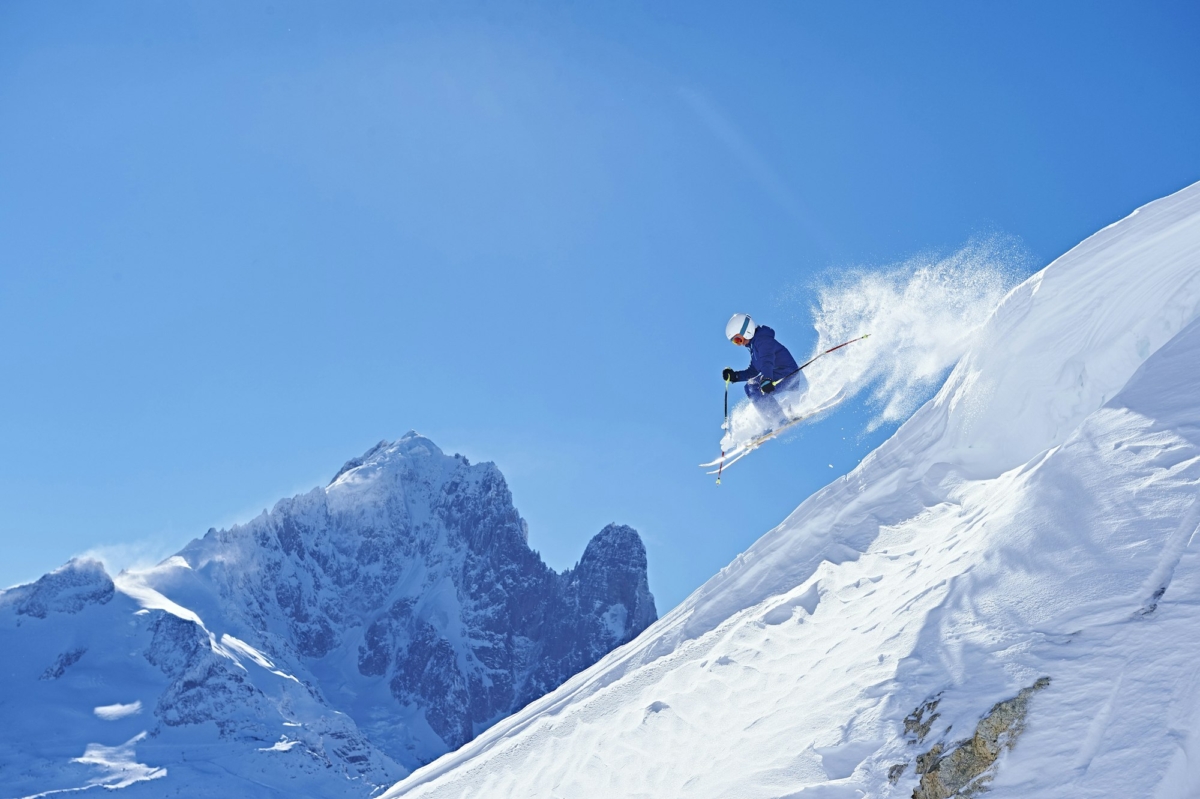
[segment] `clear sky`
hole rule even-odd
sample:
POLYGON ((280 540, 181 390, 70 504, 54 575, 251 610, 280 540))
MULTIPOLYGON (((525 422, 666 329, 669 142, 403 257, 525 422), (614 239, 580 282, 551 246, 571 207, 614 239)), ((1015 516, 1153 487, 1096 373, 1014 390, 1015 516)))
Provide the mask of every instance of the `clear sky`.
POLYGON ((540 553, 557 569, 573 565, 589 537, 611 520, 635 525, 648 543, 652 586, 665 612, 826 482, 852 468, 889 430, 861 435, 870 412, 853 405, 789 441, 755 452, 717 488, 695 465, 717 455, 724 365, 745 366, 721 332, 732 311, 750 311, 801 356, 815 344, 805 292, 842 268, 894 263, 920 251, 951 251, 981 232, 1018 236, 1036 268, 1138 205, 1200 179, 1200 11, 1196 2, 846 3, 71 2, 4 0, 0 19, 0 586, 32 579, 76 554, 101 546, 116 565, 173 551, 208 529, 246 519, 281 498, 326 482, 346 459, 415 428, 448 451, 499 464, 540 553))

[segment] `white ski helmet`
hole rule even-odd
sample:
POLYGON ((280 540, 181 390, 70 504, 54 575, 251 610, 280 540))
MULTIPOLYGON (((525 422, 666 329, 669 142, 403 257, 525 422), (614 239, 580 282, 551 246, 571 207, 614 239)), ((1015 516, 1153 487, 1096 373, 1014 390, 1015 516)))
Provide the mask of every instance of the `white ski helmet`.
POLYGON ((756 329, 756 325, 748 314, 735 313, 730 319, 726 326, 725 334, 728 339, 732 341, 737 335, 747 340, 752 339, 756 329))

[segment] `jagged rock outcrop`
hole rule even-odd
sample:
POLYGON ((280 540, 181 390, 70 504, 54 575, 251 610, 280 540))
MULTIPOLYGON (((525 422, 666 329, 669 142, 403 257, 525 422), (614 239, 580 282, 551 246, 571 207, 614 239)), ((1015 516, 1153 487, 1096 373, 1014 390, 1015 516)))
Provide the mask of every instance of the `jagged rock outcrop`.
POLYGON ((57 679, 63 675, 67 669, 79 661, 86 652, 85 648, 80 647, 60 653, 53 664, 47 667, 40 677, 41 680, 52 680, 57 679))
POLYGON ((45 575, 32 584, 15 588, 7 593, 15 603, 15 612, 19 615, 25 615, 43 619, 52 613, 76 614, 89 604, 104 604, 112 599, 115 585, 99 561, 92 559, 73 559, 63 566, 45 575))
MULTIPOLYGON (((1024 729, 1030 699, 1037 692, 1049 686, 1050 678, 1042 677, 1011 699, 996 703, 978 723, 971 737, 951 744, 940 742, 916 758, 916 771, 922 778, 912 794, 912 799, 944 799, 975 796, 987 790, 987 785, 993 777, 992 767, 1003 750, 1013 748, 1024 729)), ((918 708, 905 722, 906 731, 916 731, 919 735, 917 742, 924 740, 930 725, 937 717, 935 700, 918 708), (915 719, 915 726, 910 727, 909 719, 915 719)))

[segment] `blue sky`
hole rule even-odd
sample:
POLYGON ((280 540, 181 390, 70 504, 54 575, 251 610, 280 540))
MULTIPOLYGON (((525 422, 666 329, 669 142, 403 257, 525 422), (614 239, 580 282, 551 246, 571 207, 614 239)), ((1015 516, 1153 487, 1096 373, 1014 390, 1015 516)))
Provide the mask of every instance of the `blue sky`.
POLYGON ((803 355, 814 345, 805 292, 844 268, 888 264, 922 251, 950 251, 983 232, 1019 237, 1035 269, 1136 206, 1200 179, 1200 7, 1193 3, 804 3, 56 2, 9 0, 0 6, 0 442, 0 585, 28 580, 98 545, 119 562, 171 552, 207 529, 249 518, 281 497, 325 483, 345 460, 415 427, 448 451, 499 464, 531 529, 531 542, 556 569, 570 566, 605 522, 631 523, 646 538, 660 612, 670 608, 827 481, 849 469, 890 430, 861 435, 870 411, 854 406, 741 463, 719 489, 695 465, 717 454, 723 367, 746 359, 721 337, 729 314, 748 310, 803 355))

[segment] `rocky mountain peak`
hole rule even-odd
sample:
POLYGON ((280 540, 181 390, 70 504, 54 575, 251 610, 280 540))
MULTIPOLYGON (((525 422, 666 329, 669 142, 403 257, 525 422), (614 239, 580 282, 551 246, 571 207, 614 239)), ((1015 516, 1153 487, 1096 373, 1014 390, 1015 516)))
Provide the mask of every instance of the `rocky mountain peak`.
MULTIPOLYGON (((174 740, 185 753, 199 740, 233 764, 232 788, 212 795, 240 795, 252 781, 283 785, 300 769, 328 781, 314 796, 360 796, 462 744, 641 632, 657 616, 646 575, 646 550, 634 529, 611 524, 592 539, 575 568, 558 574, 527 544, 527 527, 497 466, 447 454, 428 439, 412 431, 397 441, 383 441, 345 463, 327 486, 281 500, 268 512, 237 526, 211 531, 153 569, 110 578, 98 562, 79 559, 31 584, 0 594, 0 629, 29 615, 46 620, 20 628, 46 627, 28 677, 39 685, 38 707, 56 707, 88 693, 98 719, 122 718, 131 759, 139 734, 155 739, 155 751, 166 752, 174 740), (116 697, 106 685, 125 685, 116 697)), ((187 759, 147 765, 145 774, 182 773, 187 759)), ((21 789, 26 795, 70 786, 33 781, 21 789)), ((4 659, 0 651, 0 673, 24 673, 4 659)), ((77 708, 62 705, 62 718, 78 716, 77 708)))
POLYGON ((640 537, 634 529, 625 525, 609 524, 589 542, 580 561, 570 575, 578 582, 582 605, 599 611, 605 630, 616 643, 624 643, 628 629, 648 626, 656 617, 656 609, 648 587, 646 551, 640 537))
POLYGON ((5 601, 14 603, 17 614, 43 618, 52 613, 76 614, 89 604, 104 604, 112 599, 114 592, 114 583, 99 560, 86 558, 76 558, 30 585, 22 586, 5 593, 5 601))
POLYGON ((644 571, 647 565, 646 551, 639 534, 629 526, 610 523, 591 539, 585 549, 579 565, 621 562, 634 569, 644 571))
POLYGON ((444 468, 459 464, 469 466, 467 459, 460 455, 447 456, 434 442, 412 430, 394 442, 382 440, 361 455, 346 462, 330 481, 327 488, 334 486, 347 474, 354 473, 356 480, 348 481, 351 485, 359 481, 369 480, 381 473, 395 472, 407 469, 427 469, 434 464, 444 468))

